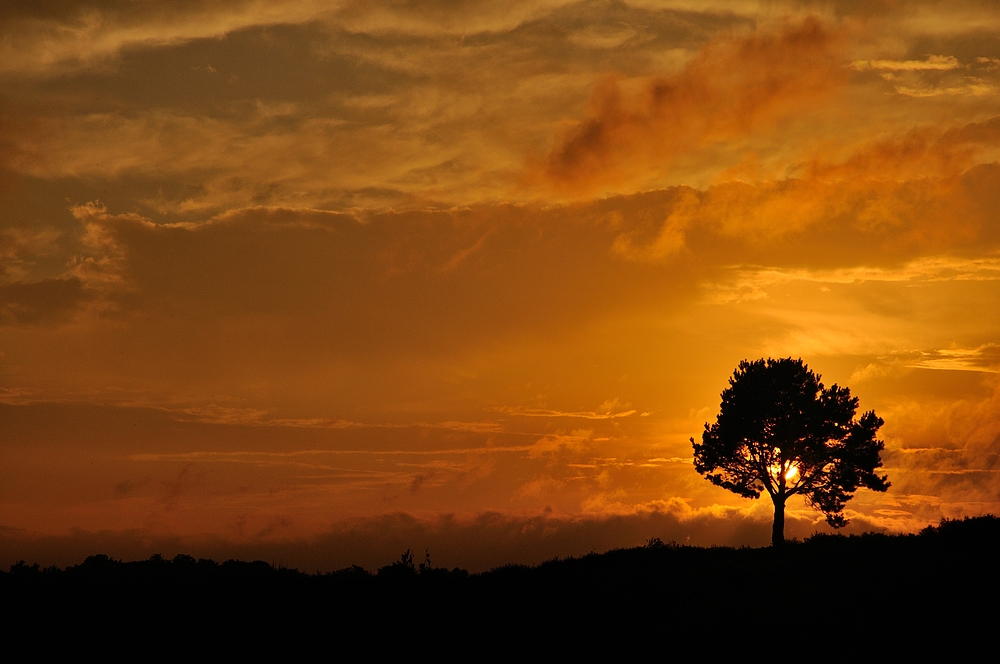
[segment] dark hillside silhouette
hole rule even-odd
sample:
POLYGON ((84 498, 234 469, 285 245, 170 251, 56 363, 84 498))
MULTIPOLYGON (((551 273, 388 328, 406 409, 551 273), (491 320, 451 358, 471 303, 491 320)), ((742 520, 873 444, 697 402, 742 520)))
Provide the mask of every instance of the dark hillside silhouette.
POLYGON ((775 549, 695 548, 651 540, 644 546, 527 566, 511 565, 478 574, 414 564, 410 552, 373 574, 357 566, 326 574, 307 574, 258 562, 196 560, 188 555, 124 563, 100 554, 66 570, 19 563, 0 576, 5 644, 31 644, 31 652, 96 652, 107 658, 233 658, 237 656, 314 656, 317 647, 331 658, 423 653, 444 658, 496 658, 529 652, 556 656, 643 653, 653 655, 710 647, 714 655, 734 654, 778 628, 788 649, 821 647, 829 656, 857 652, 895 654, 941 644, 957 647, 993 642, 1000 577, 1000 520, 993 516, 942 523, 917 535, 819 535, 775 549))
POLYGON ((887 477, 877 475, 883 443, 875 435, 884 422, 871 410, 855 420, 859 400, 837 384, 825 389, 817 376, 799 359, 769 359, 742 361, 729 381, 730 387, 723 391, 717 423, 705 425, 701 444, 692 439, 695 469, 714 484, 747 498, 758 498, 763 491, 768 492, 774 507, 772 546, 779 546, 784 540, 784 512, 787 499, 800 494, 814 507, 824 513, 829 524, 836 528, 847 524, 842 509, 860 486, 883 493, 890 486, 887 477))

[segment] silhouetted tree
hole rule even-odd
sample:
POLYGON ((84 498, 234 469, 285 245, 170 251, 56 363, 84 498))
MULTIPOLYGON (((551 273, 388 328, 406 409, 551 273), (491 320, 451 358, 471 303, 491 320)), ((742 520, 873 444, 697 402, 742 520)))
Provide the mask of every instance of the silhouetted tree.
POLYGON ((886 476, 878 476, 873 472, 882 465, 880 456, 884 443, 876 438, 876 432, 884 422, 872 410, 855 419, 858 401, 845 386, 824 387, 820 380, 799 358, 769 359, 742 361, 729 381, 730 387, 723 391, 720 412, 714 425, 706 423, 701 444, 692 439, 695 469, 714 484, 748 498, 757 498, 766 490, 774 505, 772 547, 784 542, 784 511, 787 498, 796 495, 803 495, 808 503, 825 514, 829 524, 836 528, 847 524, 842 508, 860 486, 882 492, 890 486, 886 476))

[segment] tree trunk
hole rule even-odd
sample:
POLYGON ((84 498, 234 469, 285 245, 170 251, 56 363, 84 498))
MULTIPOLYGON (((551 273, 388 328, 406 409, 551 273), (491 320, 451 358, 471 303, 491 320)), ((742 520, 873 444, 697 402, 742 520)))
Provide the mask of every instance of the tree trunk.
POLYGON ((772 529, 772 547, 780 547, 784 542, 784 518, 785 496, 772 496, 774 507, 774 519, 772 529))

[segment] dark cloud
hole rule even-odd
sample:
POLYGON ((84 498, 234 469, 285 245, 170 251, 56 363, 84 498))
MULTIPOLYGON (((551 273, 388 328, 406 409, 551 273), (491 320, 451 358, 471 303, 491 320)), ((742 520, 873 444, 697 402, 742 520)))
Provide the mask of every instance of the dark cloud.
POLYGON ((244 0, 212 0, 205 2, 194 0, 181 0, 165 7, 155 2, 136 2, 132 0, 11 0, 5 3, 0 13, 0 20, 31 17, 37 19, 47 19, 65 22, 75 19, 82 21, 97 14, 121 20, 130 16, 135 17, 143 16, 150 17, 167 14, 179 14, 198 8, 203 9, 207 7, 234 7, 247 4, 244 0))
MULTIPOLYGON (((803 176, 823 181, 882 180, 909 181, 954 176, 974 167, 983 155, 1000 146, 1000 116, 981 122, 975 122, 948 128, 922 127, 908 130, 901 136, 879 139, 860 148, 843 161, 835 162, 823 157, 817 157, 803 167, 803 176)), ((981 167, 973 173, 989 173, 981 167)))
POLYGON ((84 288, 83 282, 79 278, 71 277, 64 279, 48 279, 32 283, 18 283, 0 284, 0 325, 17 325, 50 324, 66 321, 85 302, 93 297, 84 288))
POLYGON ((651 80, 633 100, 628 98, 614 79, 608 79, 594 90, 588 117, 562 137, 543 163, 543 174, 556 187, 593 191, 625 181, 649 178, 649 170, 663 170, 680 154, 712 142, 742 136, 766 124, 820 102, 846 81, 837 56, 838 38, 816 20, 807 20, 799 26, 787 27, 777 35, 757 34, 742 38, 727 38, 707 44, 677 75, 651 80))
MULTIPOLYGON (((144 559, 158 552, 169 558, 179 553, 221 560, 233 558, 270 561, 280 559, 284 565, 311 572, 317 570, 331 571, 358 564, 372 571, 393 561, 405 550, 429 551, 435 566, 483 571, 509 563, 534 564, 556 557, 576 556, 623 547, 642 546, 650 537, 690 545, 766 546, 770 537, 770 524, 735 511, 725 514, 679 515, 668 510, 627 516, 563 519, 547 516, 521 516, 487 511, 468 520, 446 515, 427 521, 402 512, 340 523, 324 534, 306 539, 282 539, 279 532, 289 524, 278 520, 267 527, 251 542, 227 541, 217 537, 162 537, 142 530, 93 532, 78 530, 66 536, 39 536, 7 527, 0 541, 0 564, 7 566, 21 559, 46 565, 75 565, 91 554, 102 553, 121 559, 144 559)), ((826 526, 791 516, 786 523, 786 536, 803 538, 818 530, 827 532, 826 526)), ((856 533, 873 527, 861 519, 847 530, 856 533)))
MULTIPOLYGON (((814 11, 832 11, 835 15, 865 18, 879 17, 898 18, 901 4, 896 0, 790 0, 785 6, 795 6, 814 11)), ((960 11, 967 11, 988 14, 993 5, 987 0, 960 0, 950 4, 953 9, 960 11)), ((914 12, 940 9, 941 3, 937 0, 916 0, 908 3, 908 8, 914 12)), ((786 3, 775 3, 779 5, 786 3)))
POLYGON ((114 496, 124 497, 127 496, 134 491, 144 486, 149 483, 149 476, 147 476, 138 480, 125 480, 119 483, 114 486, 114 496))

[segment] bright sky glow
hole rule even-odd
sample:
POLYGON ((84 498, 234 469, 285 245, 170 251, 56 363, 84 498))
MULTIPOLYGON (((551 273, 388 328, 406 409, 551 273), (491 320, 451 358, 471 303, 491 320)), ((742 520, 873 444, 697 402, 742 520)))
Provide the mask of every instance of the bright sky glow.
MULTIPOLYGON (((912 531, 947 517, 999 512, 1000 388, 1000 10, 991 2, 829 3, 391 2, 60 2, 12 0, 0 8, 0 423, 0 567, 22 558, 64 564, 94 553, 279 557, 306 568, 387 564, 405 550, 431 548, 436 564, 484 566, 640 544, 650 537, 700 544, 767 543, 771 508, 709 485, 693 470, 689 439, 714 420, 727 379, 741 359, 799 356, 829 384, 845 385, 882 418, 888 493, 861 492, 847 505, 852 527, 912 531)), ((792 501, 788 515, 789 538, 827 528, 804 503, 792 501)))

